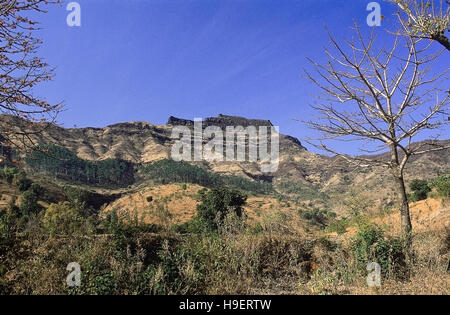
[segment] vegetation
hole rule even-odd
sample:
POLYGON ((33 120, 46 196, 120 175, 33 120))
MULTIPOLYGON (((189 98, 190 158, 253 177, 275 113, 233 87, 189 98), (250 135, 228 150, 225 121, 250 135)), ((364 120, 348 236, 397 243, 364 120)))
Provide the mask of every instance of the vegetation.
POLYGON ((35 149, 31 155, 26 158, 26 163, 33 171, 47 174, 63 180, 67 180, 74 183, 103 186, 126 187, 134 182, 134 168, 132 164, 125 161, 114 159, 108 159, 100 161, 87 161, 79 158, 73 153, 66 149, 52 145, 43 145, 35 149))
POLYGON ((323 229, 324 228, 328 226, 330 221, 336 217, 335 213, 326 209, 312 208, 314 209, 299 211, 299 215, 304 219, 308 221, 309 221, 310 224, 318 226, 323 229))
MULTIPOLYGON (((113 210, 103 219, 80 209, 69 202, 62 202, 51 206, 34 216, 22 217, 19 210, 12 205, 0 211, 0 289, 2 294, 243 294, 262 292, 286 292, 324 294, 349 293, 345 290, 363 290, 367 272, 365 268, 368 262, 376 261, 381 265, 383 278, 383 292, 391 293, 398 289, 388 284, 395 280, 403 280, 397 283, 407 286, 418 281, 420 290, 427 285, 421 277, 423 273, 445 274, 448 262, 440 253, 444 247, 443 239, 436 239, 432 234, 424 235, 414 243, 415 253, 414 260, 409 260, 404 251, 404 243, 402 239, 386 236, 380 228, 371 226, 361 229, 349 244, 333 241, 326 237, 308 240, 297 234, 272 227, 270 233, 255 233, 254 229, 242 229, 238 230, 218 229, 219 233, 196 233, 188 232, 184 234, 163 233, 155 226, 129 221, 123 222, 113 210), (66 265, 74 260, 82 266, 82 279, 80 287, 68 287, 63 280, 67 277, 66 265)), ((244 200, 234 191, 204 193, 203 206, 210 205, 222 210, 228 208, 234 212, 244 200), (226 207, 216 199, 221 194, 227 194, 231 207, 226 207)), ((445 294, 446 287, 433 282, 433 288, 445 294)))
POLYGON ((0 24, 1 28, 0 37, 1 46, 0 51, 1 56, 0 61, 0 83, 1 99, 0 114, 13 115, 12 123, 0 123, 0 145, 14 146, 17 148, 30 147, 34 144, 30 140, 30 136, 41 132, 46 126, 36 124, 33 129, 27 127, 32 123, 48 121, 53 122, 61 109, 62 104, 49 104, 45 99, 36 96, 33 89, 41 83, 50 81, 53 77, 54 71, 38 53, 42 40, 36 36, 40 28, 39 23, 34 19, 45 11, 47 6, 51 3, 58 3, 60 0, 17 0, 13 1, 0 1, 0 24))
POLYGON ((226 176, 210 172, 198 166, 190 164, 184 161, 179 162, 167 159, 163 159, 147 165, 141 169, 140 173, 144 178, 152 180, 159 184, 180 183, 191 183, 200 185, 211 188, 227 186, 245 191, 256 193, 268 193, 272 191, 272 187, 270 183, 257 181, 253 181, 237 176, 226 176))
POLYGON ((297 196, 301 200, 315 200, 319 199, 322 200, 326 200, 329 198, 326 193, 320 192, 319 187, 312 185, 311 186, 298 182, 290 182, 284 181, 279 184, 278 188, 284 193, 289 195, 293 195, 297 196))
POLYGON ((427 198, 427 195, 431 190, 426 180, 416 179, 414 179, 410 184, 410 188, 412 191, 411 200, 414 201, 418 201, 423 200, 427 198))
POLYGON ((4 178, 10 185, 13 182, 14 178, 19 172, 19 170, 18 169, 14 167, 10 167, 4 166, 3 169, 0 170, 0 178, 4 178))
POLYGON ((431 187, 436 189, 439 196, 447 198, 450 197, 450 174, 448 174, 440 177, 432 181, 430 185, 431 187))
POLYGON ((408 249, 404 240, 397 238, 386 238, 382 230, 375 226, 366 226, 359 230, 353 241, 352 248, 353 254, 357 265, 361 272, 365 272, 367 264, 371 262, 377 262, 381 267, 381 272, 384 277, 390 276, 396 278, 404 278, 408 277, 407 262, 407 253, 408 249))
POLYGON ((230 215, 235 217, 239 220, 244 220, 244 211, 243 206, 245 205, 247 197, 237 190, 233 190, 226 188, 215 188, 209 191, 205 191, 203 190, 199 192, 201 202, 197 207, 198 214, 196 219, 200 221, 206 231, 218 231, 225 221, 230 215))
POLYGON ((51 204, 46 210, 44 216, 42 220, 43 226, 52 234, 66 234, 71 235, 78 232, 83 230, 82 226, 84 221, 83 214, 83 210, 75 206, 69 202, 61 202, 57 204, 51 204))
MULTIPOLYGON (((425 286, 420 276, 426 272, 441 276, 446 273, 448 262, 445 258, 445 237, 436 238, 430 233, 413 240, 413 256, 403 239, 387 235, 381 228, 365 224, 361 217, 364 212, 349 219, 337 219, 332 211, 312 207, 298 214, 312 225, 324 228, 326 233, 339 226, 343 234, 348 226, 357 223, 358 231, 347 243, 326 237, 306 238, 295 231, 289 223, 293 220, 289 213, 277 211, 266 216, 257 224, 247 222, 243 208, 247 198, 240 191, 224 187, 200 190, 198 197, 197 216, 184 225, 170 225, 171 214, 163 201, 155 200, 148 204, 155 212, 158 225, 141 223, 138 218, 120 218, 115 211, 108 212, 106 216, 98 216, 92 207, 95 194, 77 187, 67 186, 63 189, 67 200, 50 204, 46 209, 38 205, 46 190, 27 180, 25 174, 18 172, 14 184, 25 189, 18 207, 13 199, 0 213, 0 289, 2 294, 242 294, 262 292, 282 292, 328 294, 345 293, 346 289, 364 288, 367 263, 374 261, 380 264, 384 282, 410 285, 416 281, 425 286), (80 287, 68 287, 63 280, 67 277, 66 265, 74 260, 82 266, 82 282, 80 287)), ((390 292, 391 286, 383 284, 383 292, 390 292)), ((439 178, 439 184, 446 178, 439 178)))
POLYGON ((437 39, 436 35, 442 35, 442 27, 447 28, 449 23, 449 11, 439 13, 433 7, 423 8, 413 13, 413 5, 430 5, 430 1, 393 0, 408 16, 399 15, 400 19, 396 32, 386 35, 391 43, 389 51, 376 43, 376 31, 367 36, 355 22, 355 39, 340 41, 328 33, 332 48, 323 49, 327 59, 323 64, 311 60, 312 70, 305 70, 305 77, 313 83, 324 95, 319 93, 317 102, 312 107, 317 114, 313 119, 305 120, 305 124, 319 135, 310 141, 318 148, 327 152, 358 164, 384 166, 390 170, 401 205, 399 212, 401 217, 400 225, 404 235, 410 235, 412 228, 404 177, 404 169, 411 157, 447 148, 433 140, 425 141, 420 145, 410 145, 420 133, 433 132, 429 137, 438 136, 448 123, 446 112, 450 99, 442 77, 447 75, 448 69, 434 66, 440 55, 433 52, 429 45, 423 41, 423 37, 437 39), (351 157, 338 151, 330 141, 338 139, 345 141, 355 140, 360 145, 360 154, 351 157), (380 151, 389 148, 389 159, 377 158, 369 158, 360 155, 380 151), (430 25, 434 22, 439 22, 437 33, 431 32, 430 25), (428 30, 417 29, 425 19, 426 15, 428 30), (433 105, 429 103, 430 97, 434 97, 433 105))
POLYGON ((22 195, 22 197, 19 209, 20 209, 22 215, 28 215, 35 214, 41 210, 42 209, 40 205, 38 203, 38 197, 37 193, 33 190, 26 190, 22 195))

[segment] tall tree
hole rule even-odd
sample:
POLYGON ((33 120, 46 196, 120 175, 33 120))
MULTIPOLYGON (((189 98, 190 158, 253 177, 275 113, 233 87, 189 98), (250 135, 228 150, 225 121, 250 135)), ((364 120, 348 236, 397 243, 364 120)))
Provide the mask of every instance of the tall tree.
POLYGON ((40 83, 51 80, 53 76, 53 69, 37 54, 42 41, 35 36, 40 24, 29 17, 35 13, 45 13, 44 8, 47 4, 60 2, 57 0, 2 0, 0 4, 0 114, 6 114, 11 115, 10 119, 4 119, 0 125, 0 144, 18 147, 28 146, 33 143, 31 135, 42 132, 43 125, 34 124, 41 121, 54 122, 62 106, 61 104, 50 104, 45 100, 34 95, 33 88, 40 83))
POLYGON ((325 50, 328 61, 322 64, 310 60, 315 71, 305 71, 306 77, 319 87, 322 93, 316 105, 311 105, 318 114, 317 119, 305 122, 312 129, 319 131, 320 137, 309 140, 313 144, 327 151, 366 166, 371 163, 387 166, 393 175, 401 204, 400 211, 402 232, 408 236, 412 229, 404 178, 404 168, 409 159, 413 156, 436 150, 446 149, 434 141, 426 141, 418 145, 412 145, 412 141, 415 136, 425 130, 433 132, 435 137, 439 136, 436 132, 448 123, 449 105, 449 91, 442 87, 443 82, 448 86, 448 67, 444 70, 433 70, 433 64, 443 52, 431 53, 429 40, 406 34, 387 34, 393 39, 389 49, 375 43, 374 29, 369 36, 364 36, 359 28, 355 25, 356 37, 342 46, 329 34, 331 48, 325 50), (324 142, 327 140, 354 140, 368 142, 368 146, 361 146, 363 152, 379 152, 389 148, 390 160, 353 157, 341 154, 324 142))
POLYGON ((398 16, 404 30, 408 36, 412 36, 420 38, 424 38, 436 40, 448 50, 450 50, 450 40, 446 35, 450 30, 450 11, 449 0, 444 3, 442 0, 386 0, 396 4, 400 10, 398 16))

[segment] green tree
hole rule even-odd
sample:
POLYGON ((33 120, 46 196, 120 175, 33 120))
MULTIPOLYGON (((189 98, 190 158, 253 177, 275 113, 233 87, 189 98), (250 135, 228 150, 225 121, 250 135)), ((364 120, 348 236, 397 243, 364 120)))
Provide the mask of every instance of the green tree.
POLYGON ((197 206, 198 218, 205 226, 208 231, 217 231, 219 227, 230 213, 234 213, 237 217, 242 218, 244 214, 243 206, 245 205, 247 197, 239 191, 227 188, 215 188, 209 191, 199 191, 201 203, 197 206))
POLYGON ((47 209, 44 216, 43 221, 46 228, 52 233, 66 233, 70 234, 76 232, 80 230, 83 223, 85 221, 79 209, 75 207, 69 202, 61 202, 57 204, 51 204, 47 209))
POLYGON ((20 206, 20 210, 23 216, 24 215, 28 215, 34 213, 36 213, 40 211, 41 207, 38 203, 38 196, 35 191, 34 191, 30 189, 30 190, 25 191, 22 195, 21 203, 20 206))

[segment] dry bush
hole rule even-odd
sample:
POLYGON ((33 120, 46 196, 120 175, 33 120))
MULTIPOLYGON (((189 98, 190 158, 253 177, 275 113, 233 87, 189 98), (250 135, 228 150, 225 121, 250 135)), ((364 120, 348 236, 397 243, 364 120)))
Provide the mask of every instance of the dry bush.
POLYGON ((408 261, 408 277, 400 280, 398 276, 389 273, 383 278, 381 287, 377 289, 369 288, 366 283, 366 274, 356 267, 356 262, 351 253, 351 242, 343 242, 334 249, 325 243, 317 242, 313 250, 312 261, 313 271, 309 280, 305 282, 301 282, 299 286, 299 293, 304 294, 419 294, 441 294, 448 295, 450 291, 450 276, 448 272, 450 252, 449 247, 450 233, 448 229, 446 233, 435 231, 414 235, 412 249, 413 254, 412 261, 408 261))

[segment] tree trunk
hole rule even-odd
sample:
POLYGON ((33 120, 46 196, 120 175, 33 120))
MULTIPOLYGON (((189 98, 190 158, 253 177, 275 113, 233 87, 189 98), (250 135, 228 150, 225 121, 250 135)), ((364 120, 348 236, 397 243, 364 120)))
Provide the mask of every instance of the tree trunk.
POLYGON ((398 153, 397 148, 394 144, 390 146, 391 156, 391 169, 393 174, 396 187, 400 201, 401 205, 400 206, 401 230, 403 236, 409 238, 412 231, 412 225, 411 223, 409 207, 404 180, 402 167, 400 166, 398 153))
MULTIPOLYGON (((410 216, 409 206, 404 182, 403 174, 399 173, 401 174, 398 175, 394 175, 395 178, 394 178, 396 186, 400 199, 401 204, 400 208, 401 226, 402 235, 407 236, 412 232, 412 226, 410 216)), ((398 174, 398 172, 394 172, 396 173, 398 174)))

